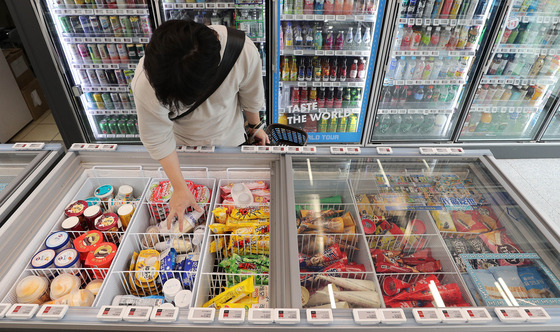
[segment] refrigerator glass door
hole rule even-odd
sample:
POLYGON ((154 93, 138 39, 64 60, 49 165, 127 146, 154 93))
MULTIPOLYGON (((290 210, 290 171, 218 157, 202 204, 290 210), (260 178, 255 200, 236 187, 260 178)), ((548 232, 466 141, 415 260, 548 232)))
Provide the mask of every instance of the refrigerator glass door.
POLYGON ((460 134, 459 141, 501 140, 532 141, 543 121, 551 111, 547 103, 549 98, 558 85, 560 62, 558 54, 560 54, 559 21, 558 12, 560 8, 557 2, 543 1, 527 1, 515 0, 509 9, 509 13, 501 27, 501 31, 492 49, 492 57, 484 69, 484 74, 460 134))
POLYGON ((485 30, 491 26, 490 13, 494 0, 430 0, 426 1, 404 0, 400 7, 400 13, 395 27, 389 57, 374 123, 371 141, 401 141, 420 140, 437 141, 450 140, 459 117, 462 103, 468 89, 468 80, 474 76, 476 67, 472 62, 481 55, 481 44, 485 30))
POLYGON ((145 47, 149 40, 154 26, 150 8, 146 0, 130 1, 81 1, 40 0, 47 24, 48 33, 55 42, 60 58, 60 65, 65 71, 71 95, 77 96, 77 111, 85 123, 90 141, 101 141, 122 142, 139 141, 135 104, 129 85, 134 75, 134 71, 139 60, 144 54, 145 47))
POLYGON ((357 158, 308 158, 294 157, 292 163, 297 235, 299 276, 292 284, 294 288, 301 288, 302 307, 354 308, 387 307, 391 308, 428 307, 532 305, 560 305, 558 242, 545 231, 539 220, 532 220, 522 202, 516 201, 497 180, 484 157, 420 157, 357 158))
POLYGON ((549 124, 542 138, 542 140, 547 141, 560 140, 560 111, 557 110, 552 120, 549 124))
POLYGON ((294 126, 307 132, 309 143, 348 143, 361 141, 363 127, 377 47, 381 19, 386 1, 368 0, 362 1, 346 0, 282 0, 278 6, 279 18, 276 38, 278 47, 275 52, 277 66, 274 78, 274 87, 275 101, 273 122, 294 126))

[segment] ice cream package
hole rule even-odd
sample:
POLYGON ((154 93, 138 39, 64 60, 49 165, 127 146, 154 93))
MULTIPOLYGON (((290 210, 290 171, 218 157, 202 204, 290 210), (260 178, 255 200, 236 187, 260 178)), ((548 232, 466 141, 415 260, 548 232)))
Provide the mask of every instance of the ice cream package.
POLYGON ((519 277, 517 267, 515 266, 500 266, 498 267, 492 267, 488 269, 493 275, 496 280, 500 282, 502 279, 515 299, 523 299, 529 297, 528 293, 522 281, 519 277))
POLYGON ((498 284, 494 276, 489 270, 483 269, 477 269, 479 270, 474 270, 474 272, 480 283, 481 283, 489 297, 492 299, 503 299, 496 285, 498 284))
POLYGON ((485 232, 491 230, 479 221, 480 215, 474 210, 468 210, 466 211, 453 211, 451 214, 456 230, 460 232, 479 233, 485 232))
POLYGON ((537 267, 533 266, 524 266, 522 267, 518 267, 517 269, 519 277, 527 291, 530 298, 556 298, 560 297, 553 291, 553 289, 542 274, 537 267))
MULTIPOLYGON (((508 253, 516 254, 517 253, 522 253, 518 246, 510 239, 504 231, 494 231, 479 235, 479 237, 484 243, 488 248, 491 252, 499 254, 508 253)), ((498 263, 500 266, 511 265, 517 265, 517 266, 526 264, 526 261, 523 259, 511 259, 498 259, 498 263)))

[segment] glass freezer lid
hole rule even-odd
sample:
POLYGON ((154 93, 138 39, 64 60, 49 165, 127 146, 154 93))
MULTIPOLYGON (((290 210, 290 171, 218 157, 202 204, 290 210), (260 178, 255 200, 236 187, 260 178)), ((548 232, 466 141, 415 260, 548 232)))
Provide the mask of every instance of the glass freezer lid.
POLYGON ((444 158, 422 157, 360 158, 308 158, 294 157, 292 163, 302 302, 303 308, 440 307, 528 305, 560 305, 557 250, 525 212, 523 204, 515 201, 479 157, 444 158))
POLYGON ((37 153, 29 154, 31 153, 16 153, 12 152, 0 152, 0 201, 2 201, 2 192, 12 183, 19 177, 23 174, 24 170, 28 167, 37 156, 37 153))

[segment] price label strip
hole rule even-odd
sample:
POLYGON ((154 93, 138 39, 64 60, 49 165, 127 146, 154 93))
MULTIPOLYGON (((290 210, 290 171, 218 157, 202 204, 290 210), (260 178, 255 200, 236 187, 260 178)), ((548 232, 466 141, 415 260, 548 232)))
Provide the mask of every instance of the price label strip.
POLYGON ((487 308, 462 308, 463 311, 467 319, 468 323, 480 324, 484 324, 488 323, 492 321, 492 318, 486 309, 487 308))
POLYGON ((396 325, 405 323, 407 319, 402 309, 379 309, 379 311, 381 319, 381 323, 384 324, 396 325))
POLYGON ((381 321, 379 313, 377 309, 353 309, 353 317, 356 324, 361 325, 375 325, 380 323, 381 321))
POLYGON ((466 316, 461 309, 462 308, 445 308, 440 310, 442 318, 442 322, 446 324, 460 324, 465 323, 467 322, 467 318, 466 316))
POLYGON ((549 321, 551 318, 547 312, 541 307, 523 307, 519 309, 521 309, 527 317, 527 321, 529 322, 538 323, 543 323, 549 321))
POLYGON ((208 324, 214 322, 215 318, 215 309, 211 308, 190 308, 188 316, 188 320, 194 323, 203 324, 208 324))
POLYGON ((40 309, 37 315, 38 318, 44 320, 59 320, 63 318, 67 312, 69 306, 67 305, 43 305, 40 309))
POLYGON ((123 316, 124 321, 137 322, 145 322, 149 320, 152 309, 152 307, 139 307, 134 306, 130 307, 127 307, 123 316))
POLYGON ((504 323, 517 323, 524 322, 528 319, 527 318, 524 314, 525 313, 518 308, 506 307, 496 307, 494 310, 499 319, 504 323))
POLYGON ((152 310, 150 318, 151 321, 165 323, 174 322, 178 319, 179 308, 172 308, 156 307, 152 310))
POLYGON ((331 309, 307 309, 306 312, 307 319, 308 323, 312 324, 313 325, 320 325, 331 324, 333 320, 332 311, 331 309))
POLYGON ((124 318, 123 317, 126 307, 118 306, 103 306, 99 311, 97 317, 99 319, 105 321, 120 321, 124 318))
POLYGON ((421 308, 417 308, 412 310, 412 312, 415 319, 418 324, 438 324, 442 321, 442 317, 440 313, 437 309, 421 308))
POLYGON ((39 309, 39 304, 18 304, 16 303, 10 307, 6 314, 6 317, 11 319, 26 320, 31 319, 39 309))
POLYGON ((245 319, 245 309, 243 308, 221 308, 219 314, 218 321, 225 324, 239 324, 244 323, 245 319))
POLYGON ((248 322, 252 323, 253 324, 272 324, 274 320, 274 311, 273 309, 263 308, 251 308, 249 309, 248 318, 248 322))
POLYGON ((274 315, 274 322, 278 323, 279 324, 298 324, 300 321, 300 313, 299 309, 276 309, 274 315))

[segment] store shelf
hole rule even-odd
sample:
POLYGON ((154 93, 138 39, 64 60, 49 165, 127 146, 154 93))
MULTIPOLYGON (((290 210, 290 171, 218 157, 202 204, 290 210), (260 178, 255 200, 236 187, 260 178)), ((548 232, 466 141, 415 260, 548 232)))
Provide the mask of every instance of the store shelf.
POLYGON ((376 16, 375 14, 361 15, 298 15, 284 14, 279 17, 283 21, 306 21, 339 22, 347 22, 345 21, 354 22, 374 22, 376 16))
POLYGON ((466 83, 466 78, 457 78, 430 80, 395 80, 386 78, 384 81, 384 85, 388 86, 393 85, 409 85, 407 86, 414 85, 461 85, 466 83))
POLYGON ((548 13, 538 13, 532 12, 534 13, 524 12, 513 12, 513 10, 510 14, 510 18, 508 22, 512 22, 513 25, 515 21, 526 23, 532 22, 548 24, 552 23, 555 24, 560 22, 560 17, 554 14, 548 13))
POLYGON ((280 51, 280 55, 291 56, 349 56, 370 56, 370 50, 293 50, 285 49, 280 51))
POLYGON ((256 8, 260 8, 258 9, 265 8, 263 4, 236 4, 232 2, 215 2, 211 3, 163 3, 163 10, 192 9, 230 9, 241 8, 245 9, 256 8))
POLYGON ((498 44, 501 46, 496 47, 495 50, 496 53, 524 54, 547 55, 556 55, 560 54, 560 46, 552 48, 547 45, 527 45, 519 44, 521 45, 513 44, 498 44))
POLYGON ((450 27, 457 26, 480 26, 484 25, 484 19, 439 19, 417 18, 398 18, 398 24, 408 25, 425 26, 452 26, 450 27))
POLYGON ((84 92, 128 92, 130 91, 128 86, 82 86, 83 93, 84 92))
POLYGON ((124 139, 122 138, 131 139, 139 139, 139 134, 98 134, 97 133, 96 138, 101 139, 110 139, 119 138, 124 139))
POLYGON ((280 87, 285 86, 290 87, 294 86, 301 87, 365 87, 365 81, 356 81, 338 82, 340 81, 334 82, 318 82, 284 81, 280 81, 279 84, 280 87))
POLYGON ((400 108, 398 109, 378 109, 377 115, 378 114, 421 114, 425 115, 432 114, 451 114, 455 111, 452 109, 406 109, 400 108))
POLYGON ((146 8, 139 9, 133 8, 128 8, 124 9, 54 9, 52 13, 59 16, 82 15, 88 15, 86 16, 95 15, 109 15, 114 16, 118 15, 131 16, 136 16, 138 15, 145 16, 149 15, 149 10, 146 8))
POLYGON ((145 44, 149 43, 150 39, 149 37, 62 37, 63 41, 67 43, 140 43, 145 44))
POLYGON ((96 116, 97 115, 136 115, 137 113, 136 109, 120 109, 108 110, 104 109, 106 110, 87 110, 86 112, 87 114, 96 116))
POLYGON ((117 64, 113 63, 109 64, 110 63, 100 64, 88 64, 72 63, 71 66, 76 69, 126 69, 133 70, 137 67, 137 63, 121 63, 117 64))
POLYGON ((361 109, 362 108, 318 108, 315 112, 309 111, 311 112, 296 112, 290 113, 286 110, 288 109, 280 108, 278 111, 279 114, 300 114, 298 115, 304 114, 315 113, 336 112, 344 112, 349 113, 356 114, 360 113, 361 109))
POLYGON ((475 56, 476 53, 475 50, 460 50, 456 51, 440 50, 409 50, 405 51, 403 50, 393 51, 393 56, 457 56, 466 57, 475 56))
POLYGON ((516 107, 510 106, 512 107, 500 106, 472 106, 470 109, 471 112, 475 112, 496 113, 533 113, 538 111, 539 109, 538 107, 526 106, 520 107, 516 107))
POLYGON ((541 85, 550 85, 555 84, 558 78, 554 76, 541 76, 529 78, 525 78, 528 76, 521 76, 489 75, 485 75, 481 80, 481 84, 499 84, 532 85, 538 84, 541 85))

